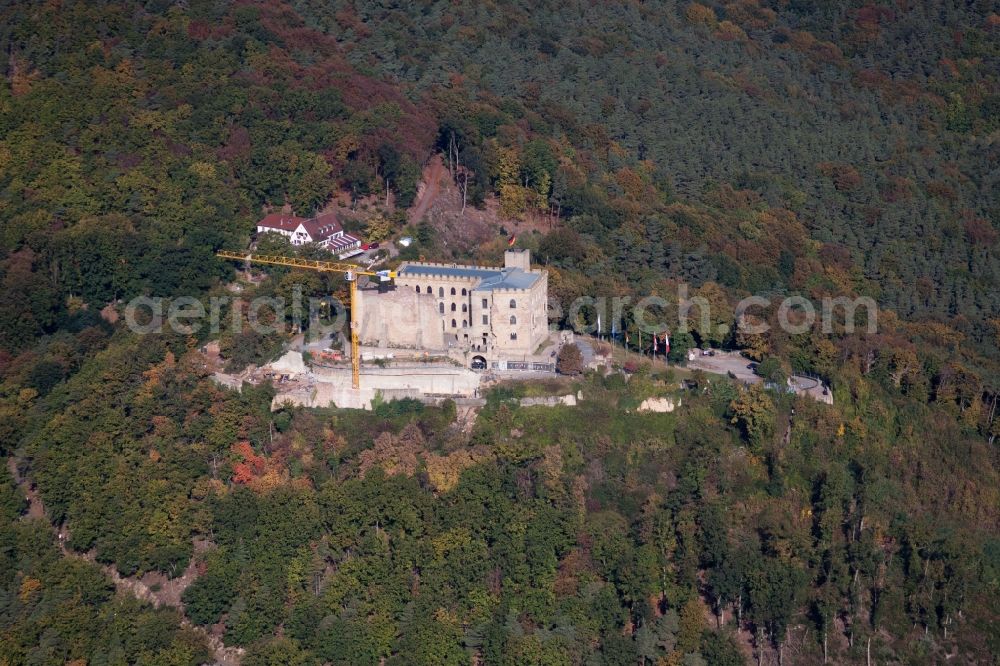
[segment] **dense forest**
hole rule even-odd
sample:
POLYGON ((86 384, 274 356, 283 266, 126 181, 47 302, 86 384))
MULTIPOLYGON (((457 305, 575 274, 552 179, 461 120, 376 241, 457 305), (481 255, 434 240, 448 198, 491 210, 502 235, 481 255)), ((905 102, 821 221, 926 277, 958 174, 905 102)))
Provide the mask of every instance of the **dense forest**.
MULTIPOLYGON (((1000 506, 997 451, 1000 356, 1000 15, 992 2, 802 2, 798 0, 656 3, 247 2, 45 0, 3 4, 0 12, 0 458, 0 506, 0 664, 200 664, 227 645, 248 664, 685 664, 797 663, 990 664, 1000 657, 1000 506), (470 428, 458 427, 454 404, 386 403, 373 411, 270 409, 273 388, 224 389, 211 381, 196 350, 211 334, 137 336, 121 324, 122 305, 135 296, 217 295, 233 274, 212 252, 245 245, 265 205, 311 214, 333 201, 393 203, 379 223, 415 237, 408 258, 496 261, 511 231, 549 269, 551 296, 671 294, 683 283, 717 307, 711 328, 696 328, 674 348, 708 343, 828 380, 837 398, 835 407, 690 374, 682 392, 675 371, 634 362, 627 373, 579 378, 580 407, 518 407, 518 388, 497 389, 470 428), (877 331, 742 334, 729 312, 747 294, 873 297, 883 309, 877 331), (472 247, 457 245, 427 223, 406 224, 423 165, 439 154, 469 206, 497 212, 496 240, 472 247), (115 581, 155 574, 173 580, 194 571, 177 608, 154 607, 115 588, 115 581), (637 414, 641 400, 666 395, 683 404, 671 414, 637 414)), ((284 336, 221 331, 221 351, 234 368, 275 355, 284 336)), ((315 295, 337 289, 332 280, 277 270, 248 293, 274 296, 299 283, 315 295)))
MULTIPOLYGON (((198 626, 223 625, 225 643, 249 648, 245 663, 467 663, 473 651, 495 664, 639 663, 741 664, 748 644, 772 658, 778 650, 797 663, 862 661, 868 653, 879 663, 936 663, 952 652, 971 664, 997 651, 995 596, 1000 546, 995 536, 998 479, 994 465, 968 465, 969 460, 993 460, 989 445, 945 410, 900 399, 889 382, 871 382, 851 372, 843 378, 855 399, 837 408, 698 378, 675 414, 630 414, 643 398, 672 391, 671 369, 580 381, 585 401, 579 408, 516 407, 516 390, 495 390, 470 433, 456 432, 454 404, 431 409, 417 402, 388 403, 366 412, 270 409, 270 389, 230 392, 213 385, 182 338, 114 342, 53 391, 36 412, 41 422, 26 439, 23 452, 52 520, 68 531, 67 547, 132 576, 155 570, 177 575, 195 558, 199 575, 183 594, 186 616, 198 626), (192 537, 211 539, 213 547, 194 554, 192 537)), ((79 658, 95 664, 119 646, 77 639, 76 630, 107 637, 108 583, 86 596, 96 574, 81 568, 82 581, 35 569, 56 554, 49 529, 36 521, 5 528, 4 653, 12 664, 79 658), (83 626, 71 632, 62 623, 74 607, 83 626)), ((196 663, 200 653, 179 637, 139 648, 174 655, 154 663, 196 663)), ((139 623, 164 619, 134 608, 139 623)), ((8 514, 22 508, 11 493, 8 514)))

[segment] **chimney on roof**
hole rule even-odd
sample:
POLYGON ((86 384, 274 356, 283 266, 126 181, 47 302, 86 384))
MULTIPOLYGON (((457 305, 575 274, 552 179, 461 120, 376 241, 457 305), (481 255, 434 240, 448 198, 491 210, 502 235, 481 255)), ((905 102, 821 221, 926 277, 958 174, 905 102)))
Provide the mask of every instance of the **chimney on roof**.
POLYGON ((530 270, 530 250, 526 249, 507 249, 504 255, 504 268, 517 268, 527 272, 530 270))
POLYGON ((291 205, 289 202, 285 202, 280 212, 284 215, 291 215, 293 210, 291 205))

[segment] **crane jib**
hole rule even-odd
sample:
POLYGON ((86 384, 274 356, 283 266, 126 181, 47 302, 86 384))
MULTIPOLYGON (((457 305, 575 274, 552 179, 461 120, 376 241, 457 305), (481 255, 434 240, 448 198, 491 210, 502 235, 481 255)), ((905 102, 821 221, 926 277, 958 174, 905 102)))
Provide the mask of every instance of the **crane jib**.
POLYGON ((357 288, 357 276, 361 275, 379 278, 379 282, 387 282, 398 276, 395 271, 385 270, 373 271, 365 270, 354 264, 283 256, 221 250, 216 253, 218 257, 240 261, 283 266, 323 272, 342 272, 351 287, 350 294, 352 370, 352 385, 355 390, 360 388, 360 357, 355 303, 357 288))
POLYGON ((386 270, 374 271, 366 270, 359 266, 349 263, 328 261, 276 255, 259 254, 221 250, 216 253, 217 257, 249 262, 294 267, 324 272, 350 272, 354 274, 390 279, 396 277, 396 272, 386 270))

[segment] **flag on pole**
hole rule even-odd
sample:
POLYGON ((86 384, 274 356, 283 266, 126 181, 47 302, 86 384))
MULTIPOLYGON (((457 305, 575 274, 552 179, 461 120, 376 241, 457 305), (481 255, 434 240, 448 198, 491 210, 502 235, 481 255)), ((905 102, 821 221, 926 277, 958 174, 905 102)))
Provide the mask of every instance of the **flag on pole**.
POLYGON ((670 352, 670 347, 669 336, 668 332, 664 332, 664 337, 663 337, 665 349, 664 353, 666 354, 670 352))
POLYGON ((601 319, 600 314, 598 314, 597 319, 597 331, 598 337, 600 337, 602 329, 601 324, 601 319))
POLYGON ((516 234, 514 234, 509 237, 508 242, 508 247, 512 247, 516 242, 516 234))

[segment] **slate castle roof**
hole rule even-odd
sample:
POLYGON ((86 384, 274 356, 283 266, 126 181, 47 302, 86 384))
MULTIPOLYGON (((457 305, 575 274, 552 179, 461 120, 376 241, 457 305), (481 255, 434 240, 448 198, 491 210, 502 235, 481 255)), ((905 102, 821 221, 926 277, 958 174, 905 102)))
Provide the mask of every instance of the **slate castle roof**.
POLYGON ((404 263, 397 272, 402 277, 417 277, 421 276, 458 278, 479 282, 473 286, 473 291, 486 291, 516 289, 521 290, 530 289, 540 277, 540 273, 534 272, 527 272, 519 268, 510 268, 471 266, 451 265, 424 263, 404 263))

